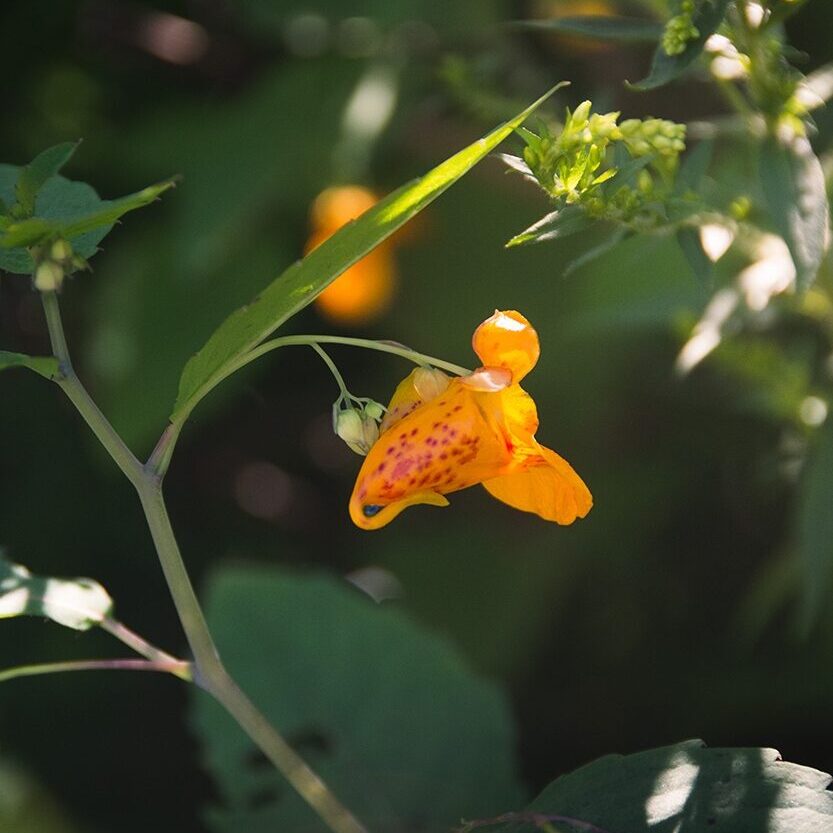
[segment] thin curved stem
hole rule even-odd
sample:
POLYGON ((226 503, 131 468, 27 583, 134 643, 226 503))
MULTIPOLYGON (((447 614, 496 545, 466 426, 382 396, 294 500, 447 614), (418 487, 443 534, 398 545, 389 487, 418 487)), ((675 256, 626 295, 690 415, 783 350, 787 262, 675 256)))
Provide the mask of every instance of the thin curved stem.
POLYGON ((349 400, 351 396, 348 390, 344 379, 337 367, 329 356, 316 342, 310 345, 313 349, 322 359, 334 377, 341 393, 341 398, 349 400))
POLYGON ((161 481, 169 467, 175 446, 187 418, 199 402, 215 387, 225 379, 262 356, 279 348, 290 346, 312 346, 324 344, 333 344, 368 349, 401 357, 420 365, 437 367, 456 375, 467 375, 472 371, 463 367, 426 354, 420 353, 400 344, 394 342, 328 335, 298 335, 275 338, 265 342, 227 365, 194 396, 190 407, 183 408, 165 430, 144 468, 161 481))
POLYGON ((92 660, 72 661, 26 665, 0 670, 0 683, 19 678, 57 673, 81 671, 116 670, 149 671, 168 673, 187 681, 192 680, 190 663, 176 660, 169 662, 129 659, 116 659, 112 660, 92 660))
POLYGON ((148 660, 155 662, 168 663, 181 663, 182 661, 153 645, 118 621, 106 616, 99 624, 101 628, 148 660))

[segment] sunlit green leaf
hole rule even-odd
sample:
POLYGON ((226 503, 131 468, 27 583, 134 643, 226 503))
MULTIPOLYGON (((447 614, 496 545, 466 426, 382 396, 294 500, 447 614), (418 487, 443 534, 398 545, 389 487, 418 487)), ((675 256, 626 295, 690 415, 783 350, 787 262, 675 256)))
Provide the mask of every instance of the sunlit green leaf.
POLYGON ((760 150, 760 181, 775 226, 789 248, 796 269, 798 289, 807 288, 814 281, 829 243, 829 210, 823 169, 808 140, 803 137, 795 137, 787 143, 772 138, 764 142, 760 150))
POLYGON ((47 379, 53 379, 58 375, 59 367, 58 361, 53 357, 37 357, 16 353, 4 351, 0 351, 0 371, 10 368, 17 367, 24 367, 34 371, 47 379))
POLYGON ((833 794, 826 789, 832 777, 814 769, 782 761, 778 752, 772 749, 709 749, 701 741, 693 741, 625 756, 608 755, 552 782, 526 810, 485 829, 497 833, 530 833, 544 829, 541 825, 549 819, 558 830, 605 831, 626 833, 658 833, 662 832, 709 833, 723 830, 729 833, 828 833, 833 827, 833 794))
POLYGON ((730 0, 703 0, 693 18, 693 23, 699 33, 697 37, 688 42, 684 51, 676 55, 668 55, 661 42, 657 45, 650 74, 640 82, 630 85, 633 89, 644 91, 662 86, 677 78, 700 56, 707 40, 717 29, 723 21, 730 0))
POLYGON ((6 561, 0 553, 0 618, 9 618, 24 615, 42 616, 66 627, 84 631, 100 623, 112 610, 112 600, 102 586, 93 580, 85 578, 67 579, 50 578, 34 576, 25 567, 6 561))
POLYGON ((318 294, 339 275, 389 236, 436 198, 502 142, 559 87, 556 87, 514 118, 448 159, 421 178, 397 190, 354 221, 348 224, 273 281, 251 304, 236 311, 222 323, 199 352, 189 360, 182 374, 178 395, 171 418, 175 423, 184 420, 200 399, 226 375, 234 362, 253 348, 293 315, 313 301, 318 294))
MULTIPOLYGON (((271 721, 320 774, 343 803, 371 830, 446 833, 464 816, 493 813, 524 800, 513 766, 513 726, 506 702, 494 686, 470 673, 454 650, 390 605, 377 605, 353 587, 329 577, 288 575, 272 569, 236 569, 222 571, 209 586, 207 616, 229 669, 271 721)), ((261 765, 252 743, 211 699, 195 692, 195 724, 205 744, 205 759, 218 784, 222 804, 210 813, 211 829, 225 833, 324 832, 327 828, 271 767, 261 765)))
POLYGON ((43 186, 49 179, 58 174, 61 169, 71 158, 80 142, 68 142, 54 146, 43 151, 31 162, 22 168, 15 189, 18 207, 22 217, 29 217, 34 213, 36 197, 43 186))
POLYGON ((573 35, 600 40, 624 42, 655 42, 662 34, 664 26, 656 21, 618 16, 577 16, 556 17, 544 20, 514 21, 513 26, 546 31, 553 31, 568 35, 573 35))
POLYGON ((565 237, 583 230, 591 225, 592 221, 579 206, 568 206, 556 210, 546 215, 524 231, 514 236, 505 244, 507 248, 517 246, 548 241, 565 237))

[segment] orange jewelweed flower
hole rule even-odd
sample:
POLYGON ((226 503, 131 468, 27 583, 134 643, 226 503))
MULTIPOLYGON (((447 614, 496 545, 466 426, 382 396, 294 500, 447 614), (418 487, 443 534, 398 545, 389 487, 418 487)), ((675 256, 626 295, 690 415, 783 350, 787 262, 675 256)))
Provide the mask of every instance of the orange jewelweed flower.
MULTIPOLYGON (((354 326, 374 319, 388 308, 393 295, 395 280, 395 268, 391 241, 385 241, 342 274, 316 298, 316 306, 323 315, 333 321, 354 326)), ((305 247, 305 254, 315 248, 348 222, 358 217, 378 201, 377 195, 362 186, 349 185, 328 188, 316 198, 311 211, 312 231, 305 247)))
POLYGON ((534 401, 518 384, 537 362, 540 352, 538 335, 525 317, 516 311, 497 311, 476 329, 471 343, 484 365, 468 376, 449 378, 440 371, 417 368, 399 384, 392 398, 377 441, 371 447, 357 478, 349 506, 352 521, 364 530, 382 528, 408 506, 418 504, 448 505, 446 494, 480 483, 495 497, 511 506, 563 525, 588 514, 593 502, 587 486, 563 458, 537 442, 538 415, 534 401))

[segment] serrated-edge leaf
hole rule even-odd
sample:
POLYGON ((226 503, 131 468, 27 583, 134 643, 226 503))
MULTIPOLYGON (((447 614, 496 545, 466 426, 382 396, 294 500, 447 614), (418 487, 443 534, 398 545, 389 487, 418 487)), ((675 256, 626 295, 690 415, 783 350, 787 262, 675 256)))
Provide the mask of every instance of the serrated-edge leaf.
POLYGON ((57 174, 69 160, 78 148, 80 141, 59 144, 46 149, 39 154, 29 163, 21 169, 20 175, 15 187, 16 198, 24 216, 31 216, 34 211, 37 194, 46 181, 57 174))
POLYGON ((0 247, 8 249, 32 246, 44 239, 59 236, 69 240, 100 228, 110 226, 126 213, 145 206, 159 198, 161 194, 176 185, 176 179, 172 178, 145 188, 140 191, 112 201, 102 201, 102 207, 95 211, 82 215, 65 219, 49 219, 34 217, 10 225, 0 237, 0 247))
POLYGON ((662 36, 663 25, 655 21, 623 16, 603 16, 577 15, 543 20, 533 20, 515 21, 512 25, 523 28, 546 31, 552 31, 568 35, 575 35, 599 40, 625 42, 653 42, 662 36))
POLYGON ((683 52, 674 56, 666 54, 661 39, 655 50, 650 73, 645 79, 634 84, 627 84, 632 90, 645 91, 665 85, 679 76, 700 56, 707 40, 717 29, 724 19, 730 0, 704 0, 693 18, 693 23, 699 33, 697 37, 688 42, 683 52))
POLYGON ((489 154, 565 82, 556 86, 515 117, 449 158, 421 178, 402 187, 374 206, 357 219, 346 225, 275 279, 252 303, 232 313, 211 336, 201 350, 188 361, 181 376, 178 394, 170 420, 180 424, 196 405, 225 375, 229 366, 260 343, 291 317, 312 302, 321 291, 343 272, 374 248, 434 200, 476 164, 489 154))
POLYGON ((569 206, 556 210, 546 215, 524 231, 514 236, 505 244, 506 248, 543 242, 562 238, 578 232, 590 226, 593 222, 578 206, 569 206))
POLYGON ((789 248, 796 270, 798 289, 805 289, 814 281, 829 244, 829 231, 830 215, 823 169, 807 138, 798 136, 786 143, 774 138, 767 139, 760 148, 760 182, 775 226, 789 248))
POLYGON ((525 810, 493 820, 493 833, 533 833, 549 817, 576 821, 575 829, 644 833, 657 830, 684 830, 688 833, 712 833, 713 829, 738 833, 828 833, 833 827, 833 794, 828 790, 830 775, 808 767, 782 761, 777 750, 764 748, 708 748, 700 741, 688 741, 676 745, 628 755, 608 755, 552 782, 525 810))
POLYGON ((113 603, 109 595, 99 583, 87 578, 65 579, 35 576, 25 567, 9 562, 0 553, 0 618, 11 618, 23 615, 42 616, 71 629, 83 631, 100 624, 112 611, 113 603))
POLYGON ((0 371, 11 368, 18 367, 25 367, 37 373, 47 379, 52 380, 56 378, 59 374, 59 363, 57 359, 53 357, 36 357, 18 353, 4 351, 0 351, 0 371))

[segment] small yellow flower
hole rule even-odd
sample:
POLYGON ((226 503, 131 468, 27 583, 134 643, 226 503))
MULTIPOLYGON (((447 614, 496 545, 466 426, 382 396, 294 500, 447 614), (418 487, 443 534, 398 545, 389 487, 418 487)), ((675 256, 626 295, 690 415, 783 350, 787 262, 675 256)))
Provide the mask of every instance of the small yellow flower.
POLYGON ((474 331, 473 347, 484 365, 466 377, 449 378, 435 370, 417 369, 402 381, 392 396, 379 438, 370 450, 359 473, 350 502, 350 515, 355 524, 364 529, 377 529, 387 524, 406 507, 416 504, 448 505, 446 494, 480 483, 495 497, 511 506, 563 525, 589 513, 593 498, 583 481, 562 457, 537 442, 538 415, 534 401, 518 384, 537 362, 540 351, 537 334, 525 317, 516 311, 497 311, 474 331))
MULTIPOLYGON (((343 273, 316 298, 317 309, 327 318, 337 323, 355 326, 374 319, 386 311, 392 298, 395 284, 395 270, 392 241, 384 242, 343 273)), ((306 253, 317 247, 345 224, 361 215, 378 201, 378 196, 368 189, 360 186, 350 185, 327 188, 317 197, 311 211, 311 233, 305 248, 306 253)))

